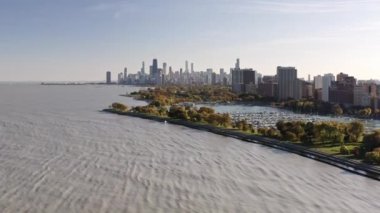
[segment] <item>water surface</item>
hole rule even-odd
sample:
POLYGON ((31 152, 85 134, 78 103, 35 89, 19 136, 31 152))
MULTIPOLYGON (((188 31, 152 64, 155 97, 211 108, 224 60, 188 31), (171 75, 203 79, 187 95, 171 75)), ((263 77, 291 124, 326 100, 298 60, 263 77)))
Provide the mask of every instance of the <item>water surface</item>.
POLYGON ((50 86, 28 85, 0 85, 0 212, 319 212, 376 212, 380 207, 380 182, 350 173, 337 168, 292 154, 277 150, 179 126, 98 112, 115 100, 131 105, 142 105, 146 103, 118 96, 136 88, 112 86, 50 86))

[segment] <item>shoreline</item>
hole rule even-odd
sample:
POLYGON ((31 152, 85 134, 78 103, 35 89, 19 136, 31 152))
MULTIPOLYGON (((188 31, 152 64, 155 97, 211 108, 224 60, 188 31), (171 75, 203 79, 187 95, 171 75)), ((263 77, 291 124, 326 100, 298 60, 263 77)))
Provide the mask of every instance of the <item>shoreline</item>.
POLYGON ((221 128, 212 126, 207 124, 203 124, 165 117, 160 117, 146 114, 131 112, 123 112, 117 111, 110 109, 104 109, 101 111, 105 112, 119 115, 128 116, 151 120, 161 122, 165 122, 172 124, 184 126, 186 127, 203 131, 207 131, 216 134, 227 137, 230 137, 247 142, 254 143, 277 149, 285 151, 322 162, 342 169, 350 172, 371 178, 376 180, 380 180, 380 168, 366 164, 362 163, 355 162, 350 160, 337 157, 329 155, 316 151, 311 150, 306 147, 279 140, 253 135, 248 134, 234 130, 221 128))

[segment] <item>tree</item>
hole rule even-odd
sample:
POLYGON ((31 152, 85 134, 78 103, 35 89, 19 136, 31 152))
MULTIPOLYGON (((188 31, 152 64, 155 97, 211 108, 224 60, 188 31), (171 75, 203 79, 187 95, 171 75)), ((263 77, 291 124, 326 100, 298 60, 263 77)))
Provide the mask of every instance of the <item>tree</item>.
POLYGON ((363 117, 367 117, 371 115, 372 113, 372 109, 368 107, 360 110, 359 109, 358 115, 359 113, 359 116, 363 117))
POLYGON ((370 152, 371 152, 376 148, 380 147, 380 130, 377 130, 371 134, 364 136, 363 143, 360 147, 360 156, 363 157, 364 157, 365 153, 370 152))
POLYGON ((332 113, 333 114, 337 116, 339 116, 343 114, 343 110, 340 106, 339 104, 334 104, 332 107, 331 111, 332 113))
POLYGON ((293 142, 297 142, 298 139, 296 134, 295 134, 292 132, 288 131, 284 133, 286 134, 283 136, 285 140, 291 141, 293 142))
POLYGON ((224 113, 223 115, 222 113, 220 125, 225 126, 223 127, 227 127, 231 126, 232 122, 232 120, 229 114, 228 113, 224 113))
POLYGON ((309 145, 313 144, 313 140, 315 133, 315 128, 314 124, 315 123, 309 122, 305 125, 305 134, 301 138, 301 142, 307 145, 309 145))
POLYGON ((199 108, 198 113, 204 113, 211 114, 215 113, 215 110, 211 108, 207 107, 200 107, 200 110, 199 108))
POLYGON ((129 109, 128 108, 126 105, 116 102, 114 104, 113 102, 111 106, 112 108, 113 109, 121 111, 125 111, 129 109))
POLYGON ((354 121, 349 124, 348 123, 347 131, 346 129, 348 136, 349 134, 349 142, 360 142, 361 139, 364 133, 364 127, 363 123, 362 123, 358 121, 354 121))
POLYGON ((189 115, 188 115, 186 110, 185 107, 171 106, 173 107, 170 107, 168 114, 169 117, 177 118, 179 119, 188 120, 190 119, 189 115))

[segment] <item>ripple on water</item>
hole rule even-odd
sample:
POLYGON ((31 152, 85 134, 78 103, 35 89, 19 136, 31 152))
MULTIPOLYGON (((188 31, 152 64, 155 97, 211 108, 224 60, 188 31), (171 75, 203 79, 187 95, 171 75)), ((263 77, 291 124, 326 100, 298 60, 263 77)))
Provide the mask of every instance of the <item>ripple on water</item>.
POLYGON ((379 208, 380 186, 379 182, 343 171, 337 168, 295 155, 261 146, 182 127, 134 118, 116 116, 97 111, 113 101, 125 102, 130 105, 140 103, 117 95, 125 92, 128 87, 58 87, 20 86, 9 89, 0 88, 0 181, 0 212, 197 212, 373 212, 379 208))

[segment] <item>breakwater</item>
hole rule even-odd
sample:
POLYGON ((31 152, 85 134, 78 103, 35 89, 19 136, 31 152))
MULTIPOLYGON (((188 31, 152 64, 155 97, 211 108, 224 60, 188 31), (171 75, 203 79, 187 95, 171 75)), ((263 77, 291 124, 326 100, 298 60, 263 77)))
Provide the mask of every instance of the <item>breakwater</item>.
POLYGON ((338 167, 347 171, 368 177, 373 179, 380 180, 380 171, 379 167, 373 166, 366 164, 325 154, 320 152, 315 151, 303 146, 298 145, 288 142, 244 133, 233 129, 229 129, 221 128, 205 124, 198 123, 165 117, 162 117, 139 113, 131 112, 122 112, 111 109, 105 109, 101 111, 127 116, 135 117, 152 120, 160 122, 165 122, 173 124, 180 125, 199 130, 206 131, 216 134, 228 137, 232 137, 247 142, 259 144, 289 152, 296 154, 328 164, 334 166, 338 167))

